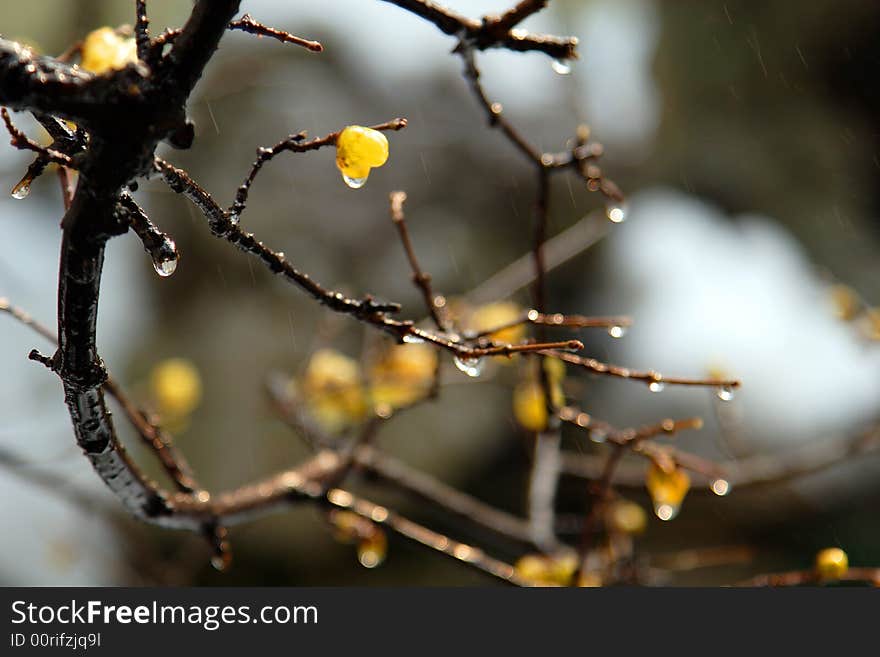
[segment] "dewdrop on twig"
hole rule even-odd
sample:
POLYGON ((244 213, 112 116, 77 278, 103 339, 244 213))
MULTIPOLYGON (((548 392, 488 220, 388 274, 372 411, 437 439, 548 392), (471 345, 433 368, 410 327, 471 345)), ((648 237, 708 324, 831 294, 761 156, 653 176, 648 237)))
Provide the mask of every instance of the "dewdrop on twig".
POLYGON ((485 363, 483 359, 478 357, 470 357, 455 355, 453 359, 456 367, 468 376, 475 378, 480 376, 483 370, 485 363))
POLYGON ((551 63, 551 67, 556 74, 563 75, 567 75, 571 73, 572 67, 570 63, 565 60, 561 59, 554 59, 551 63))
POLYGON ((626 204, 622 202, 615 202, 613 203, 609 203, 606 208, 606 217, 613 223, 621 223, 625 221, 628 215, 628 208, 626 204))

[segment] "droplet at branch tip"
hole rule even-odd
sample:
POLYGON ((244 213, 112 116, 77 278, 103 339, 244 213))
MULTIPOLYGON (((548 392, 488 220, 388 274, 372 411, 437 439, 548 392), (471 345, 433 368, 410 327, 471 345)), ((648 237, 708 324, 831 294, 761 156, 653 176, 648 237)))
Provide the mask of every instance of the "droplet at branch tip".
POLYGON ((474 357, 470 357, 455 355, 453 359, 457 368, 468 376, 474 378, 479 377, 483 370, 484 366, 484 361, 482 358, 474 357))

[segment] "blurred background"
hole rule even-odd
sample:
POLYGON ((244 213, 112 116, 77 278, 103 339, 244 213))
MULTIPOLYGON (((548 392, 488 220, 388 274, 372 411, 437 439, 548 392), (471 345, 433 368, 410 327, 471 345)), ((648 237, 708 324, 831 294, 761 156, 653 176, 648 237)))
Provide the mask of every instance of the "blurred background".
MULTIPOLYGON (((880 419, 880 267, 878 256, 880 93, 880 4, 866 0, 767 1, 556 0, 522 27, 580 38, 580 59, 562 76, 542 54, 479 53, 486 91, 533 142, 546 150, 564 150, 582 122, 607 149, 601 165, 629 196, 628 219, 550 274, 551 310, 569 313, 631 315, 636 324, 618 341, 600 331, 581 335, 590 355, 620 364, 687 377, 721 372, 744 381, 735 399, 720 407, 712 390, 668 388, 657 395, 632 382, 580 377, 571 401, 620 427, 701 414, 707 426, 675 443, 711 458, 781 453, 864 431, 880 419)), ((242 7, 258 20, 324 43, 322 55, 239 33, 228 33, 189 106, 198 131, 194 149, 162 153, 227 204, 260 147, 303 129, 317 137, 350 124, 371 125, 402 115, 410 121, 407 130, 389 134, 391 158, 359 191, 344 186, 330 151, 277 157, 255 183, 243 224, 317 280, 357 296, 368 292, 403 303, 405 317, 421 317, 422 305, 387 213, 388 192, 406 189, 408 223, 423 266, 450 299, 466 293, 529 250, 534 173, 500 134, 490 129, 462 79, 454 41, 425 21, 380 0, 245 0, 242 7)), ((9 318, 0 318, 0 522, 6 529, 0 583, 21 585, 82 584, 324 585, 491 584, 491 580, 391 536, 387 562, 375 569, 361 568, 350 545, 337 543, 318 510, 305 506, 232 529, 233 569, 215 573, 200 539, 125 519, 76 447, 58 381, 25 357, 32 347, 49 347, 9 318)), ((176 438, 208 489, 230 488, 298 461, 308 454, 302 442, 273 412, 264 387, 269 372, 301 373, 314 349, 329 346, 357 359, 366 338, 358 323, 333 316, 208 233, 203 218, 156 180, 143 183, 136 197, 180 248, 180 264, 172 278, 159 278, 133 234, 113 241, 109 248, 100 310, 99 343, 108 368, 140 400, 149 405, 151 371, 164 358, 185 358, 200 371, 202 401, 176 438)), ((757 552, 749 562, 679 573, 672 583, 721 585, 767 570, 807 567, 817 549, 835 544, 847 550, 853 565, 880 565, 880 457, 868 455, 801 479, 718 497, 694 491, 672 523, 651 518, 637 550, 656 555, 683 548, 747 545, 757 552)), ((382 429, 380 444, 402 459, 507 510, 524 512, 530 437, 512 421, 510 398, 517 368, 499 368, 476 382, 449 368, 441 400, 399 416, 382 429)), ((0 229, 9 248, 0 251, 0 294, 53 326, 61 204, 56 177, 45 175, 26 201, 0 198, 0 229)), ((133 22, 134 3, 115 0, 43 0, 2 12, 2 34, 55 55, 96 27, 133 22)), ((602 199, 567 172, 553 178, 549 229, 556 235, 603 207, 602 199)), ((371 497, 509 560, 521 552, 419 503, 364 486, 371 497)), ((183 0, 152 0, 149 6, 152 29, 181 25, 191 4, 183 0)), ((10 189, 23 173, 29 158, 7 147, 0 149, 1 183, 10 189)), ((513 0, 449 0, 449 6, 472 17, 505 9, 513 0)), ((559 508, 572 514, 583 511, 584 482, 564 479, 559 508)), ((117 424, 136 457, 153 467, 120 419, 117 424)), ((601 453, 603 448, 566 435, 569 448, 601 453)), ((527 293, 510 288, 509 297, 527 308, 527 293)), ((650 507, 647 495, 637 488, 627 496, 650 507)))

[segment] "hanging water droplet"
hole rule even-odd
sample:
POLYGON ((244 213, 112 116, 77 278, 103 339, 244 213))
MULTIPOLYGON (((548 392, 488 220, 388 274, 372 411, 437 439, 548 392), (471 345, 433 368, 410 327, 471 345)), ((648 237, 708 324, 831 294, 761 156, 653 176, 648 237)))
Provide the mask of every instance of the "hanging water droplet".
POLYGON ((403 336, 402 341, 409 344, 421 344, 426 341, 422 338, 412 334, 407 334, 403 336))
POLYGON ((211 562, 212 566, 219 572, 224 572, 228 571, 232 563, 232 554, 226 548, 224 551, 213 556, 212 555, 211 562))
POLYGON ((716 395, 720 401, 730 401, 734 399, 735 393, 733 387, 729 385, 724 385, 717 388, 716 395))
POLYGON ((358 560, 363 567, 370 569, 374 568, 380 565, 384 559, 384 554, 373 546, 367 543, 363 543, 358 546, 357 552, 358 560))
POLYGON ((731 490, 730 484, 727 480, 719 478, 712 482, 711 487, 712 492, 719 496, 725 496, 729 494, 731 490))
POLYGON ((15 185, 11 191, 11 196, 16 199, 20 200, 24 199, 29 195, 30 191, 30 179, 25 178, 15 185))
POLYGON ((665 387, 664 383, 660 381, 653 381, 648 385, 649 391, 656 393, 663 391, 665 387))
POLYGON ((599 429, 597 428, 590 431, 589 435, 592 442, 600 444, 605 442, 607 438, 607 432, 603 429, 599 429))
POLYGON ((174 241, 170 238, 166 236, 156 247, 151 250, 151 256, 155 271, 162 277, 169 277, 175 272, 178 264, 178 253, 174 241))
POLYGON ((552 70, 560 75, 567 75, 571 72, 572 68, 570 63, 564 60, 560 59, 554 59, 551 63, 552 70))
POLYGON ((480 357, 472 358, 456 355, 454 358, 454 363, 459 370, 471 377, 478 377, 482 372, 484 366, 484 362, 480 357))
POLYGON ((625 221, 627 217, 628 211, 626 204, 622 203, 611 203, 606 208, 606 214, 609 220, 614 223, 621 223, 625 221))
POLYGON ((176 271, 177 265, 177 261, 176 257, 171 259, 159 260, 153 262, 155 271, 162 277, 169 277, 176 271))
POLYGON ((353 189, 358 189, 364 186, 367 180, 367 177, 358 178, 356 177, 351 177, 347 175, 343 174, 343 179, 346 185, 353 189))
POLYGON ((607 331, 609 336, 613 338, 622 338, 626 333, 626 327, 618 325, 610 326, 607 331))
POLYGON ((660 520, 667 521, 674 519, 677 516, 680 509, 680 505, 675 505, 664 503, 654 505, 654 511, 656 515, 660 520))

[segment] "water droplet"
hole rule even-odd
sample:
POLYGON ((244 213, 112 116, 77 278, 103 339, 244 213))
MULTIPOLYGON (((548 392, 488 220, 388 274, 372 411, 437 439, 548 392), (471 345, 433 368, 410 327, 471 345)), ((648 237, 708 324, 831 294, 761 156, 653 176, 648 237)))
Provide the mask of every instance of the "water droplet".
POLYGON ((725 496, 729 494, 731 490, 730 484, 727 480, 719 478, 712 482, 711 487, 712 492, 719 496, 725 496))
POLYGON ((176 271, 177 265, 177 261, 176 257, 171 259, 167 259, 154 261, 154 268, 161 277, 169 277, 176 271))
POLYGON ((572 68, 569 62, 561 59, 554 59, 551 63, 552 70, 560 75, 567 75, 571 72, 572 68))
POLYGON ((654 510, 656 515, 660 520, 667 521, 674 519, 677 516, 680 509, 680 505, 675 505, 664 503, 662 504, 654 504, 654 510))
POLYGON ((454 363, 458 369, 470 377, 478 377, 482 372, 484 365, 484 361, 479 358, 470 358, 456 355, 454 358, 454 363))
POLYGON ((402 341, 409 344, 421 344, 426 341, 422 338, 412 334, 407 334, 403 336, 402 341))
POLYGON ((589 432, 590 438, 592 442, 600 444, 605 442, 607 438, 607 431, 600 429, 594 429, 589 432))
POLYGON ((29 195, 30 191, 30 181, 26 177, 14 186, 11 192, 11 196, 16 199, 20 200, 24 199, 29 195))
POLYGON ((735 393, 733 387, 729 385, 724 385, 717 388, 716 395, 720 401, 730 401, 734 399, 735 393))
POLYGON ((614 223, 621 223, 626 220, 628 212, 627 206, 622 203, 615 203, 613 204, 609 204, 606 208, 606 214, 609 220, 614 223))
POLYGON ((343 179, 346 185, 353 189, 358 189, 364 186, 367 180, 367 177, 358 178, 356 177, 351 177, 347 175, 343 174, 343 179))
POLYGON ((378 550, 366 544, 362 544, 358 546, 357 554, 360 564, 366 568, 374 568, 380 565, 384 559, 384 555, 378 550))
POLYGON ((179 258, 175 242, 170 238, 165 236, 163 240, 156 246, 152 249, 150 253, 155 271, 162 277, 170 277, 176 270, 179 258))
POLYGON ((223 553, 212 556, 211 563, 214 568, 220 572, 225 572, 230 568, 232 561, 231 552, 225 551, 223 553))
POLYGON ((614 338, 622 338, 626 333, 626 327, 618 325, 615 325, 608 328, 608 335, 614 338))
POLYGON ((651 392, 658 393, 664 390, 665 386, 664 382, 658 381, 653 381, 647 386, 651 392))

